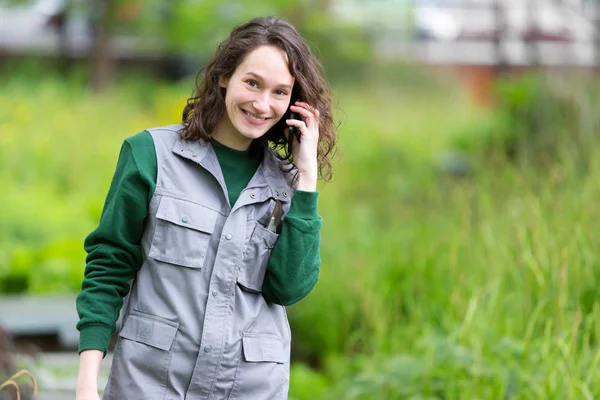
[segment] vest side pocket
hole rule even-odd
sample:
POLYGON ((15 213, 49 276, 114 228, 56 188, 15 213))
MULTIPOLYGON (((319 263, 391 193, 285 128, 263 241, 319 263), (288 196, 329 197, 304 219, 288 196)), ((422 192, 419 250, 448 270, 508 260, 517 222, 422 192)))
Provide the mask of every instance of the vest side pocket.
POLYGON ((126 320, 120 333, 111 369, 109 381, 109 394, 104 398, 111 399, 120 399, 143 398, 149 400, 162 400, 165 393, 171 356, 170 351, 180 324, 162 318, 132 310, 126 320))
POLYGON ((157 222, 150 250, 148 255, 155 260, 191 268, 201 269, 203 265, 210 239, 217 221, 219 213, 202 205, 163 195, 156 214, 157 222))
POLYGON ((287 399, 287 388, 286 384, 290 357, 289 348, 283 338, 274 334, 255 332, 242 332, 242 353, 236 373, 230 399, 287 399))
POLYGON ((273 249, 280 235, 265 228, 259 223, 255 223, 255 227, 245 251, 241 265, 237 281, 241 288, 249 292, 256 293, 261 293, 268 262, 273 249))

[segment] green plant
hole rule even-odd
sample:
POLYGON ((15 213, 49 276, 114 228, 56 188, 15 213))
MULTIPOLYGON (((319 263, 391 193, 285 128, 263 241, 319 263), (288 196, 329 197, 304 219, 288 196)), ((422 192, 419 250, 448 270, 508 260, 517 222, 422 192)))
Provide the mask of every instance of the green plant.
POLYGON ((549 72, 545 73, 531 73, 499 79, 495 87, 496 108, 482 124, 469 126, 455 139, 455 147, 480 154, 487 159, 507 159, 521 164, 526 163, 530 166, 538 165, 544 167, 557 162, 560 158, 569 157, 578 161, 582 166, 586 165, 591 155, 589 151, 600 125, 600 118, 595 111, 600 103, 600 98, 597 90, 600 86, 594 77, 549 72))
MULTIPOLYGON (((590 108, 577 111, 581 153, 568 146, 570 138, 556 134, 566 147, 557 147, 559 156, 543 170, 533 163, 509 161, 499 146, 481 154, 480 137, 468 137, 475 166, 471 177, 451 180, 437 172, 434 161, 468 131, 479 134, 482 126, 496 131, 497 115, 476 113, 462 96, 446 90, 423 92, 403 89, 401 79, 395 87, 387 80, 338 83, 335 89, 341 107, 340 154, 331 184, 320 186, 319 212, 323 217, 320 281, 310 296, 288 310, 293 333, 293 361, 290 397, 298 399, 510 399, 552 398, 585 400, 599 397, 600 274, 598 270, 600 237, 596 234, 600 211, 596 204, 600 190, 600 157, 592 101, 576 100, 590 108), (585 155, 587 172, 582 174, 580 153, 585 155)), ((127 78, 111 95, 93 97, 72 82, 41 78, 16 77, 0 77, 0 191, 0 282, 2 289, 35 292, 77 291, 84 266, 83 239, 97 224, 122 140, 146 127, 177 122, 187 93, 182 88, 127 78), (35 99, 30 95, 32 85, 37 89, 35 99)), ((511 101, 531 107, 531 97, 511 94, 511 101)), ((533 129, 542 125, 554 130, 554 122, 518 122, 533 129)), ((578 99, 593 98, 592 89, 574 96, 578 99)), ((573 124, 572 115, 564 123, 573 124)))
POLYGON ((34 376, 26 369, 22 369, 10 377, 4 382, 0 384, 0 392, 9 390, 9 388, 14 388, 15 392, 15 400, 26 400, 31 398, 29 392, 30 391, 25 392, 26 397, 22 397, 21 390, 21 386, 17 382, 18 378, 23 375, 27 376, 31 379, 33 387, 32 391, 31 396, 35 397, 38 393, 38 389, 37 382, 34 376))

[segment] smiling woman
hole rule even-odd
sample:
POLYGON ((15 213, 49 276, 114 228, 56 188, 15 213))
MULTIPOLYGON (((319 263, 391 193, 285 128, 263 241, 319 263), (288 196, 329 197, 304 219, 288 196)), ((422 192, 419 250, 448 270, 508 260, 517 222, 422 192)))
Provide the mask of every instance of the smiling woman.
MULTIPOLYGON (((234 82, 234 74, 258 94, 266 95, 258 105, 264 107, 285 104, 285 108, 303 115, 302 120, 289 121, 284 118, 271 116, 272 110, 266 113, 274 124, 267 123, 262 126, 268 128, 262 136, 252 139, 250 150, 259 149, 267 142, 286 150, 289 139, 293 141, 292 149, 298 149, 298 140, 288 138, 286 127, 297 126, 300 130, 303 122, 318 126, 317 162, 319 176, 328 181, 332 172, 330 158, 336 144, 337 134, 333 120, 330 89, 324 77, 321 65, 303 39, 291 24, 274 18, 254 20, 233 30, 230 36, 219 45, 213 59, 198 73, 196 94, 188 100, 183 112, 183 128, 180 136, 186 140, 209 139, 221 123, 233 123, 234 118, 224 122, 230 103, 226 101, 227 85, 234 82), (292 98, 301 100, 307 106, 288 104, 292 98), (267 88, 270 97, 267 104, 266 99, 267 88), (318 118, 310 117, 318 113, 318 118)), ((298 167, 300 155, 294 151, 295 155, 284 152, 284 157, 298 167)), ((248 117, 264 118, 262 111, 250 107, 248 117)))
POLYGON ((77 299, 80 361, 77 400, 98 399, 97 373, 122 307, 123 318, 104 399, 287 399, 289 381, 291 332, 284 307, 296 303, 308 295, 316 284, 319 276, 321 218, 318 213, 317 179, 332 174, 328 157, 336 142, 329 89, 309 48, 291 24, 274 18, 258 18, 235 28, 200 75, 195 96, 188 100, 181 124, 149 129, 125 140, 98 228, 86 238, 87 263, 81 292, 77 299), (294 141, 292 154, 278 152, 277 146, 287 149, 288 141, 294 141), (299 136, 287 134, 291 125, 297 128, 299 136), (288 109, 299 117, 287 118, 288 109))
POLYGON ((276 47, 264 45, 252 50, 244 59, 230 78, 223 78, 220 83, 221 87, 225 89, 225 100, 226 112, 222 121, 216 128, 213 134, 213 138, 230 147, 240 150, 245 150, 249 148, 252 141, 264 135, 285 113, 290 103, 291 89, 294 83, 294 79, 290 73, 287 64, 287 58, 284 52, 276 47))

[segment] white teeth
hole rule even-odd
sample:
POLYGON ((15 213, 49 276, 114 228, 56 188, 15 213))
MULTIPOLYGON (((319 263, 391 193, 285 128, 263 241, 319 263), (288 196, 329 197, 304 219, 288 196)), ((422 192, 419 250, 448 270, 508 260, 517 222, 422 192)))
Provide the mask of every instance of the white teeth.
POLYGON ((249 113, 245 111, 243 112, 250 117, 252 119, 256 121, 263 121, 266 119, 264 118, 258 118, 249 113))

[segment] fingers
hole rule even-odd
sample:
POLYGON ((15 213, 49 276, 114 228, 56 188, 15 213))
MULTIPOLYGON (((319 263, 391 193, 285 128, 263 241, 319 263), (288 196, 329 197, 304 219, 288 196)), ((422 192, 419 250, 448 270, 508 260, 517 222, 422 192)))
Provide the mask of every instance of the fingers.
POLYGON ((298 118, 290 119, 286 120, 287 125, 297 127, 303 142, 306 137, 311 142, 316 142, 319 137, 319 112, 315 108, 304 102, 297 101, 292 105, 290 107, 291 111, 298 114, 298 118))
POLYGON ((318 117, 319 113, 314 107, 304 102, 302 102, 298 101, 291 105, 297 112, 301 113, 306 116, 313 116, 318 117))
POLYGON ((307 125, 306 124, 303 120, 291 119, 287 119, 286 122, 288 125, 289 126, 294 126, 300 129, 301 132, 306 129, 307 129, 307 125))
POLYGON ((318 116, 319 113, 317 109, 305 102, 300 101, 296 101, 294 105, 295 106, 297 106, 302 107, 307 109, 311 112, 317 116, 318 116))
POLYGON ((297 101, 294 105, 291 105, 291 110, 303 116, 308 125, 314 124, 318 126, 318 122, 320 114, 318 110, 308 104, 304 102, 297 101))

